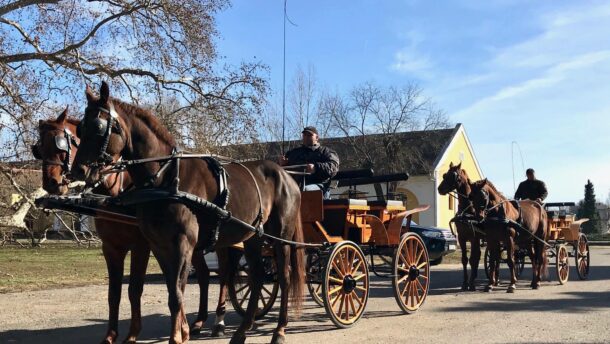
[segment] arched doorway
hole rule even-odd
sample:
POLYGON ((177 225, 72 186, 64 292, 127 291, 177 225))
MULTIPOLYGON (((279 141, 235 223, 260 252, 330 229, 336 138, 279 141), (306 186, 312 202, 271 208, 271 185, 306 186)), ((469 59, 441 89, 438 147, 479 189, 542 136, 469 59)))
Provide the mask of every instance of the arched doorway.
MULTIPOLYGON (((409 190, 405 188, 401 187, 397 188, 396 192, 405 196, 407 200, 406 205, 407 210, 413 209, 419 206, 419 202, 417 198, 414 193, 409 190)), ((419 213, 417 213, 413 215, 412 220, 419 224, 419 213)))

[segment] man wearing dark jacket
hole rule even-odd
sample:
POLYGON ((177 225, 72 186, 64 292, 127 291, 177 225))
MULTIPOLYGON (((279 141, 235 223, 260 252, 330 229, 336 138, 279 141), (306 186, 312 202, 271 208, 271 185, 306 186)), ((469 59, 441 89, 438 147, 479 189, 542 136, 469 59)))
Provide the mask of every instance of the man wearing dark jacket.
POLYGON ((527 180, 520 183, 514 198, 517 200, 522 200, 527 199, 536 201, 542 203, 547 196, 548 192, 546 186, 544 182, 535 178, 535 171, 530 168, 526 172, 527 180))
MULTIPOLYGON (((338 172, 339 166, 339 159, 337 153, 333 150, 319 144, 319 137, 317 129, 311 125, 303 129, 302 134, 302 146, 296 148, 289 151, 280 158, 280 165, 284 166, 291 165, 305 165, 304 170, 309 174, 305 176, 305 183, 304 190, 310 191, 313 190, 323 190, 325 194, 325 198, 328 198, 328 189, 330 179, 338 172)), ((301 182, 302 179, 298 176, 297 181, 301 182)))

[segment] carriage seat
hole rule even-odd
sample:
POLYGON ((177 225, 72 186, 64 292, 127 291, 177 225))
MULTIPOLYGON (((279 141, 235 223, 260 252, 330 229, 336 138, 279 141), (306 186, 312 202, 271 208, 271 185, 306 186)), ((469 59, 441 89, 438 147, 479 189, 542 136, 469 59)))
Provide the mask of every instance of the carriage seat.
POLYGON ((555 220, 559 218, 559 212, 555 211, 547 211, 547 216, 549 219, 553 219, 555 220))
POLYGON ((395 208, 404 208, 404 205, 402 201, 396 200, 377 200, 375 201, 369 201, 368 204, 372 207, 395 208))
POLYGON ((324 200, 324 205, 327 206, 349 206, 347 207, 356 206, 367 206, 368 204, 367 200, 361 199, 332 199, 330 200, 324 200))

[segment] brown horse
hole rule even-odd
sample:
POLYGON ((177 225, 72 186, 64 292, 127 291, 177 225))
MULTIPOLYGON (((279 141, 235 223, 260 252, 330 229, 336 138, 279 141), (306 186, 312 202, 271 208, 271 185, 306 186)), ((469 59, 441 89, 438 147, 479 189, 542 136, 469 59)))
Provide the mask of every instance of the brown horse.
MULTIPOLYGON (((150 254, 150 249, 137 226, 95 218, 95 223, 98 234, 102 242, 102 250, 107 266, 109 279, 108 290, 109 318, 107 331, 102 343, 112 344, 116 342, 118 335, 118 322, 124 266, 124 261, 127 253, 131 251, 130 275, 128 292, 131 305, 131 325, 124 343, 135 343, 137 337, 141 330, 141 306, 140 302, 143 289, 144 280, 150 254)), ((32 147, 33 155, 38 159, 42 160, 43 178, 43 189, 52 194, 66 194, 68 190, 68 180, 66 176, 78 149, 75 133, 79 120, 68 118, 66 109, 58 118, 39 122, 39 142, 32 147)), ((131 181, 128 174, 124 172, 123 176, 113 174, 108 176, 95 191, 111 195, 118 195, 123 185, 129 185, 131 181)))
MULTIPOLYGON (((118 336, 118 317, 125 258, 128 251, 131 251, 130 278, 128 291, 132 310, 131 324, 129 333, 124 342, 134 343, 141 329, 140 300, 150 252, 149 246, 137 226, 101 219, 95 219, 96 228, 102 243, 102 249, 107 265, 109 280, 108 300, 109 304, 109 327, 102 343, 114 343, 118 336)), ((78 138, 74 135, 80 120, 69 118, 66 110, 57 118, 39 122, 39 141, 31 147, 33 155, 43 163, 43 187, 48 193, 61 195, 68 192, 68 180, 67 175, 78 148, 78 138)), ((210 274, 202 252, 196 252, 193 256, 193 264, 195 268, 200 289, 200 300, 198 316, 192 326, 193 332, 201 332, 208 315, 208 289, 210 274)), ((126 188, 132 183, 128 173, 121 175, 109 174, 100 186, 93 191, 114 196, 118 195, 122 188, 126 188)), ((216 320, 212 330, 213 337, 224 334, 224 320, 228 278, 221 273, 221 291, 216 313, 216 320)), ((239 258, 235 253, 219 250, 219 265, 226 265, 229 258, 234 260, 239 258)))
POLYGON ((484 235, 478 227, 468 221, 468 217, 474 218, 475 213, 471 202, 468 197, 470 196, 472 183, 465 170, 461 169, 461 163, 455 166, 451 162, 449 169, 443 176, 443 179, 438 187, 439 194, 446 195, 455 190, 458 196, 458 208, 457 215, 454 222, 456 227, 458 240, 461 250, 463 270, 463 279, 462 290, 476 291, 475 281, 477 277, 481 253, 481 240, 484 239, 484 235), (467 245, 468 241, 470 244, 470 259, 468 256, 467 245), (468 274, 468 263, 470 263, 471 271, 470 277, 468 274))
MULTIPOLYGON (((501 244, 504 243, 507 251, 507 262, 509 267, 511 279, 507 292, 512 293, 516 288, 517 276, 516 278, 514 254, 516 245, 523 248, 527 248, 532 264, 533 275, 531 286, 534 290, 539 288, 542 275, 546 273, 548 265, 545 244, 548 236, 547 219, 547 213, 539 203, 527 200, 514 203, 503 196, 492 183, 485 179, 471 185, 470 199, 473 203, 477 217, 481 220, 486 234, 490 255, 490 267, 499 266, 501 249, 501 244)), ((489 282, 486 291, 491 291, 498 277, 498 269, 491 268, 489 276, 489 282)))
MULTIPOLYGON (((81 144, 71 173, 75 178, 92 183, 100 179, 102 167, 119 155, 126 159, 137 159, 168 156, 176 150, 175 139, 149 111, 110 98, 108 85, 103 81, 98 99, 88 88, 86 93, 88 102, 82 126, 81 144)), ((184 311, 183 296, 188 271, 187 267, 195 247, 206 247, 210 245, 220 219, 205 212, 176 202, 162 200, 137 204, 137 215, 142 232, 149 242, 166 278, 171 316, 170 343, 183 343, 189 339, 189 328, 184 311)), ((300 191, 293 179, 278 165, 268 160, 243 164, 231 163, 224 166, 231 196, 226 207, 234 217, 248 223, 262 225, 265 233, 287 240, 303 241, 300 217, 300 191)), ((179 167, 176 161, 163 172, 158 161, 128 166, 128 170, 137 189, 149 186, 157 188, 170 188, 179 182, 179 190, 211 201, 218 197, 220 188, 210 162, 203 159, 181 159, 179 167)), ((245 317, 231 340, 232 343, 244 343, 246 337, 245 333, 253 325, 264 276, 262 261, 263 238, 249 229, 221 226, 215 248, 223 248, 244 241, 244 253, 250 269, 252 290, 245 317)), ((280 286, 282 290, 279 321, 271 342, 280 343, 285 342, 285 328, 288 322, 288 299, 290 295, 299 310, 302 301, 305 275, 305 262, 302 249, 298 249, 274 240, 273 245, 280 286)))

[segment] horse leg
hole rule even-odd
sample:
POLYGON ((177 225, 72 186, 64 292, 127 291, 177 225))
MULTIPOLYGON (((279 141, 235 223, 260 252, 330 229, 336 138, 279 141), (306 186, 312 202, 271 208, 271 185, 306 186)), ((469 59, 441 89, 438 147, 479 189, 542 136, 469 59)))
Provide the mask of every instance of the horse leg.
POLYGON ((256 311, 257 311, 258 307, 259 296, 261 292, 264 276, 264 267, 262 261, 262 240, 258 237, 252 237, 244 243, 244 252, 249 269, 251 287, 251 291, 245 316, 244 316, 240 325, 230 340, 230 344, 240 344, 245 343, 246 335, 246 331, 250 329, 254 323, 256 311))
POLYGON ((202 331, 208 316, 208 296, 210 272, 205 260, 203 250, 198 250, 193 252, 192 263, 195 269, 197 279, 200 291, 199 295, 200 299, 198 313, 196 320, 191 325, 190 334, 198 334, 202 331))
POLYGON ((235 249, 227 248, 217 249, 217 253, 219 265, 219 276, 220 288, 218 304, 216 309, 214 325, 212 329, 212 336, 215 337, 225 336, 226 324, 225 326, 224 318, 226 314, 226 303, 228 292, 228 284, 232 282, 232 277, 237 273, 239 262, 242 256, 241 252, 235 249))
POLYGON ((475 281, 478 275, 478 268, 481 254, 480 241, 475 235, 471 243, 471 249, 470 260, 471 272, 469 286, 469 291, 476 291, 475 281))
POLYGON ((537 276, 538 272, 538 268, 537 266, 538 262, 536 257, 535 244, 536 243, 529 243, 527 249, 527 253, 532 265, 532 281, 530 285, 531 289, 537 289, 536 282, 535 283, 537 276))
POLYGON ((125 257, 128 251, 126 248, 116 247, 108 243, 103 243, 102 249, 106 263, 109 277, 108 292, 109 317, 107 333, 101 343, 104 344, 114 344, 118 336, 118 327, 119 307, 121 296, 121 292, 125 257))
POLYGON ((279 317, 278 321, 278 325, 275 330, 271 342, 273 344, 280 344, 286 342, 285 329, 288 323, 288 306, 290 282, 290 268, 289 261, 291 247, 287 245, 276 244, 274 245, 275 257, 279 285, 281 289, 281 300, 279 317))
POLYGON ((508 234, 504 240, 507 252, 507 264, 509 268, 511 282, 507 290, 508 293, 513 293, 516 289, 516 283, 517 281, 515 267, 514 253, 515 249, 513 238, 508 234))
POLYGON ((500 254, 500 246, 499 242, 488 240, 488 246, 490 254, 489 265, 490 266, 489 271, 489 275, 488 284, 485 289, 486 292, 491 292, 496 284, 498 272, 496 267, 499 262, 500 254))
POLYGON ((542 283, 540 283, 543 274, 543 270, 545 265, 543 260, 547 259, 544 253, 546 249, 545 244, 535 241, 534 244, 534 256, 536 261, 536 265, 534 274, 534 278, 532 282, 532 289, 538 289, 542 283))
POLYGON ((464 291, 468 290, 468 259, 467 246, 467 242, 464 235, 459 235, 461 233, 458 233, 458 236, 459 243, 461 250, 461 260, 463 268, 463 281, 461 289, 464 291))
POLYGON ((140 332, 142 327, 141 310, 141 298, 143 291, 145 276, 150 255, 150 249, 147 243, 141 237, 142 241, 138 242, 131 252, 130 280, 129 283, 128 293, 131 306, 131 320, 129 332, 127 337, 123 343, 136 343, 136 339, 140 332))
MULTIPOLYGON (((184 343, 188 338, 188 331, 184 334, 185 317, 183 309, 183 289, 186 283, 186 278, 188 274, 188 263, 192 257, 192 247, 184 234, 177 234, 176 244, 165 244, 172 241, 165 238, 161 241, 164 245, 161 248, 153 247, 154 252, 166 278, 166 283, 168 290, 168 304, 171 316, 171 330, 169 344, 175 344, 184 343)), ((188 329, 188 322, 185 327, 188 329)))

